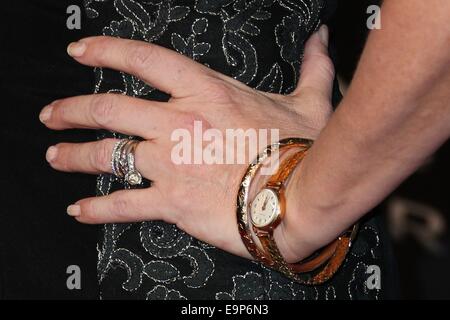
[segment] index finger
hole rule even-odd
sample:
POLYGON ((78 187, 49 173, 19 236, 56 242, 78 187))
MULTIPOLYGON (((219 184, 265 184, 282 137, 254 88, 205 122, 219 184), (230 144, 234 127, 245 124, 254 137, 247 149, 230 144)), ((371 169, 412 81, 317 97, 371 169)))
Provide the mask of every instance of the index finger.
POLYGON ((196 87, 194 84, 206 81, 207 76, 211 74, 212 70, 172 50, 153 44, 140 41, 101 36, 83 39, 68 46, 68 53, 79 62, 85 65, 99 67, 105 67, 125 72, 135 76, 152 86, 173 96, 179 98, 192 95, 196 87))

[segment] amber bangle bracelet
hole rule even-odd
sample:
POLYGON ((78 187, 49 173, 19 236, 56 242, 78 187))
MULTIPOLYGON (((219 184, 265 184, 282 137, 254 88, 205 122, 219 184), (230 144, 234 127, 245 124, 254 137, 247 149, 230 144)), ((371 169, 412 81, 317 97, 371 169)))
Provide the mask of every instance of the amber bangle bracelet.
POLYGON ((282 259, 281 255, 276 247, 271 247, 264 250, 260 249, 253 239, 252 232, 252 225, 249 218, 248 199, 250 186, 254 178, 260 169, 264 161, 270 157, 273 153, 283 149, 299 148, 300 152, 304 152, 312 145, 312 141, 299 138, 288 138, 280 141, 265 148, 261 154, 251 163, 241 181, 237 199, 237 219, 239 231, 243 242, 249 252, 255 259, 263 264, 280 272, 299 283, 306 284, 319 284, 324 282, 333 276, 343 262, 357 230, 357 225, 351 228, 330 244, 323 248, 318 255, 303 260, 295 264, 289 264, 282 259))

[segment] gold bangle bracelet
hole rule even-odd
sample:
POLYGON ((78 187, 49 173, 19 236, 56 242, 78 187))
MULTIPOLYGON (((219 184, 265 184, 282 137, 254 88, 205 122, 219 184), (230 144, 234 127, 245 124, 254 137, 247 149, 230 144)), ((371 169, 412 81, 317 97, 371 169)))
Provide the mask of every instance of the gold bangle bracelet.
POLYGON ((310 141, 298 138, 287 138, 266 147, 249 166, 241 181, 240 187, 238 192, 237 201, 237 220, 239 232, 242 240, 248 251, 254 259, 269 267, 273 267, 274 263, 267 255, 266 253, 259 249, 257 245, 254 241, 251 234, 251 224, 248 215, 248 203, 249 191, 251 183, 261 167, 264 161, 270 157, 272 153, 277 152, 282 148, 292 148, 306 145, 310 145, 310 141))
POLYGON ((284 161, 277 173, 270 179, 284 181, 302 159, 307 149, 312 145, 312 141, 298 138, 289 138, 280 141, 267 147, 252 163, 249 167, 241 182, 238 195, 237 214, 239 230, 243 242, 247 249, 254 258, 267 266, 280 272, 299 283, 306 284, 319 284, 325 282, 333 276, 343 262, 353 239, 357 231, 357 224, 344 233, 334 241, 320 250, 314 255, 297 263, 291 264, 286 262, 279 251, 273 238, 272 232, 268 232, 258 233, 250 221, 248 209, 249 203, 248 199, 251 183, 261 167, 263 162, 271 156, 273 152, 283 149, 291 149, 296 147, 301 150, 284 161), (252 230, 257 235, 263 248, 259 248, 253 239, 252 230))

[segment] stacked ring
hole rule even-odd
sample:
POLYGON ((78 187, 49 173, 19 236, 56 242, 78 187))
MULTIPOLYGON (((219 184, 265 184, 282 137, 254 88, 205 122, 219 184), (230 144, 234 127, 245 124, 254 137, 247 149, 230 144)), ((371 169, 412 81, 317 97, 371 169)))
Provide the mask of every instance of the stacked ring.
POLYGON ((135 164, 135 150, 140 141, 129 139, 120 139, 115 145, 112 152, 111 165, 112 173, 117 177, 124 180, 128 185, 133 186, 138 185, 142 183, 142 176, 140 172, 136 169, 135 164))

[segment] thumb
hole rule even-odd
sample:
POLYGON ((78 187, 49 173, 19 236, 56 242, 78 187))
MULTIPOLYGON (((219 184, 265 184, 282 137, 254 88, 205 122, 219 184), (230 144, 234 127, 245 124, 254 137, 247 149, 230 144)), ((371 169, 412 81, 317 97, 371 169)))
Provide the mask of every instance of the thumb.
POLYGON ((297 87, 292 94, 294 96, 299 94, 304 88, 312 89, 327 99, 331 99, 334 77, 334 66, 328 54, 328 41, 329 37, 328 28, 323 24, 320 29, 312 35, 305 45, 304 56, 301 69, 300 78, 297 87))

